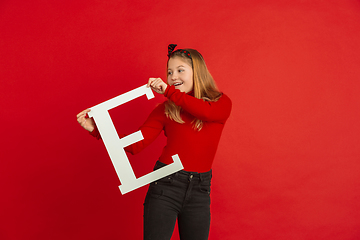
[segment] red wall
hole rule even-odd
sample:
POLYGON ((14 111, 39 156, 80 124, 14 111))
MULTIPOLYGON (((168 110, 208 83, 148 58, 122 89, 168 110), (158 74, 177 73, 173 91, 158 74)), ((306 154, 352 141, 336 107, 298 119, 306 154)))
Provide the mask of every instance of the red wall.
MULTIPOLYGON (((0 115, 2 140, 0 155, 0 240, 38 239, 142 239, 142 204, 146 191, 145 187, 122 196, 118 188, 119 182, 103 144, 89 136, 76 122, 76 114, 80 111, 144 84, 149 77, 165 76, 167 43, 198 49, 203 55, 221 90, 227 93, 233 100, 233 110, 223 134, 213 168, 211 239, 301 240, 314 239, 354 240, 360 238, 359 88, 360 66, 360 2, 354 0, 332 1, 319 0, 309 1, 253 1, 243 0, 223 1, 187 0, 175 2, 167 1, 112 0, 102 1, 36 1, 5 0, 0 2, 0 115)), ((130 133, 135 131, 155 105, 165 99, 158 95, 155 100, 140 99, 110 111, 119 132, 130 133)), ((130 158, 138 176, 150 171, 158 156, 163 138, 144 153, 130 158)))

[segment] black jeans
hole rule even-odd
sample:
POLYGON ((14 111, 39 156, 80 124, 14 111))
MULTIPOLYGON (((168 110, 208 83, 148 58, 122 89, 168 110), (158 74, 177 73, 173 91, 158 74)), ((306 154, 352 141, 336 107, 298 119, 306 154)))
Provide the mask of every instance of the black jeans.
MULTIPOLYGON (((208 239, 210 223, 210 191, 212 172, 199 173, 183 171, 182 170, 164 178, 158 180, 150 184, 144 203, 144 240, 170 240, 177 218, 178 222, 179 234, 181 240, 204 240, 208 239)), ((155 166, 154 171, 166 165, 158 161, 155 166)))

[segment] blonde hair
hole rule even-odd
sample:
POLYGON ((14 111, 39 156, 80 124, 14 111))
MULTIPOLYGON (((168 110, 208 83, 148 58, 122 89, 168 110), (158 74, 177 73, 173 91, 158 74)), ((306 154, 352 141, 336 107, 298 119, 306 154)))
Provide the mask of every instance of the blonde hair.
MULTIPOLYGON (((208 70, 204 60, 201 54, 197 50, 191 49, 182 49, 190 53, 191 57, 190 59, 183 51, 176 51, 171 54, 169 58, 181 57, 183 61, 187 63, 192 67, 193 73, 193 87, 194 97, 206 101, 217 101, 221 96, 221 92, 219 91, 213 78, 208 70)), ((181 107, 176 105, 175 103, 169 100, 165 104, 165 113, 168 118, 182 124, 184 121, 182 120, 180 115, 181 111, 181 107)), ((200 131, 203 126, 203 121, 199 119, 195 119, 192 121, 194 129, 200 131)))

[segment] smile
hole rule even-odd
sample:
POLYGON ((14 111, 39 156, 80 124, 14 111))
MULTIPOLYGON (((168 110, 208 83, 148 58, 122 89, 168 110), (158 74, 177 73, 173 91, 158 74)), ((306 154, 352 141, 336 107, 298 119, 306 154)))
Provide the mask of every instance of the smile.
POLYGON ((183 82, 180 82, 172 84, 175 86, 179 86, 183 84, 183 82))

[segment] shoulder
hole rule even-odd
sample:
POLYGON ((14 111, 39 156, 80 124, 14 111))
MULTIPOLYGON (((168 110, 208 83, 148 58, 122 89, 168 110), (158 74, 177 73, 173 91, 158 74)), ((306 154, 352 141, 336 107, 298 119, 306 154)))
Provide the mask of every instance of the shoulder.
POLYGON ((222 91, 221 94, 220 99, 226 99, 227 101, 231 101, 229 97, 227 97, 229 96, 224 93, 222 91))
POLYGON ((226 94, 222 93, 221 94, 221 95, 219 99, 218 98, 218 102, 222 102, 224 104, 232 105, 232 101, 231 100, 226 94))
POLYGON ((231 99, 225 94, 223 92, 220 98, 219 98, 217 102, 219 105, 220 111, 224 113, 225 116, 226 114, 226 120, 229 117, 232 109, 232 103, 231 99))

